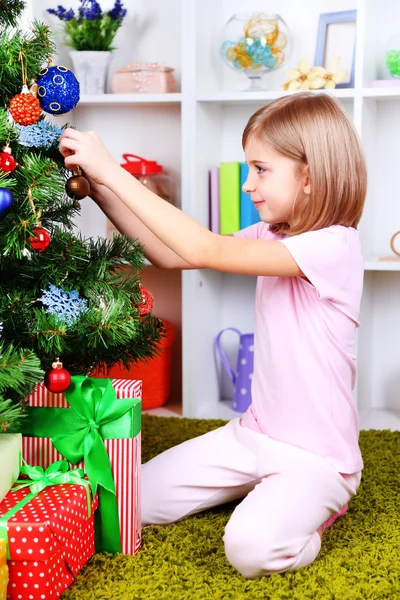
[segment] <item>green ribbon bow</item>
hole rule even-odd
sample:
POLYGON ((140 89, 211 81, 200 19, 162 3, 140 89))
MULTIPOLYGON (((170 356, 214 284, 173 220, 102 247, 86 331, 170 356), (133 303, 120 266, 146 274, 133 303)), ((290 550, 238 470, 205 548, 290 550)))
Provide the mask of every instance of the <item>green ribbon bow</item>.
POLYGON ((84 472, 82 468, 70 470, 68 464, 65 460, 60 460, 53 463, 45 470, 40 466, 29 466, 24 460, 21 469, 21 473, 27 475, 28 479, 18 479, 11 491, 14 492, 24 488, 29 487, 30 492, 18 503, 0 518, 0 538, 6 540, 6 558, 10 560, 7 521, 44 489, 49 486, 64 484, 76 484, 83 485, 86 490, 88 513, 90 517, 91 509, 90 484, 84 477, 84 472))
POLYGON ((87 475, 94 495, 98 489, 99 507, 95 514, 95 527, 96 549, 99 553, 105 551, 114 553, 121 551, 120 530, 116 492, 110 461, 103 440, 135 437, 139 433, 141 425, 141 399, 129 398, 117 399, 110 379, 92 378, 73 376, 65 396, 70 408, 26 407, 28 418, 23 420, 23 434, 39 437, 51 437, 53 445, 71 464, 78 464, 83 458, 87 475))

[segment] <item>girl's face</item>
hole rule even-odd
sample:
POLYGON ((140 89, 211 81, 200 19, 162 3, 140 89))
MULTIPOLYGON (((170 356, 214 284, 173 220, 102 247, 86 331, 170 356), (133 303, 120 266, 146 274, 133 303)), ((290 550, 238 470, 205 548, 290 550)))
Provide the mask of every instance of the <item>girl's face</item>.
POLYGON ((253 203, 259 212, 262 221, 269 224, 286 222, 293 226, 297 219, 306 194, 310 194, 310 188, 307 167, 304 168, 304 174, 300 177, 295 161, 277 153, 270 147, 254 138, 250 137, 247 142, 245 152, 246 159, 249 169, 248 177, 242 187, 243 191, 249 194, 253 203))

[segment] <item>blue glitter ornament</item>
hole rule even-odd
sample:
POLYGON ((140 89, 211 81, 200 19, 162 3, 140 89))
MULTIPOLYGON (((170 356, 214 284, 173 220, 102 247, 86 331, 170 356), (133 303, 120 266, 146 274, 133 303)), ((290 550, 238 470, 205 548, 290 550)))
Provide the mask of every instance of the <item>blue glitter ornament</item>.
POLYGON ((67 113, 77 105, 80 97, 80 88, 79 83, 74 74, 68 68, 61 66, 52 66, 42 70, 37 80, 38 90, 38 97, 42 110, 53 115, 59 115, 67 113))
POLYGON ((0 188, 0 221, 2 221, 5 217, 11 208, 13 204, 13 197, 11 191, 6 188, 0 188))

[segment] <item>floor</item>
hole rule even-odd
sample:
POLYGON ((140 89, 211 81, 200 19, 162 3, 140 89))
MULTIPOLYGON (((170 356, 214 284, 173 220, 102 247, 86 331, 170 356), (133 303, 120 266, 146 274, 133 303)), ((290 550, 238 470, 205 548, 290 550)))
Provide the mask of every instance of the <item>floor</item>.
MULTIPOLYGON (((393 431, 400 431, 400 411, 391 410, 367 409, 360 409, 359 414, 360 430, 367 430, 372 429, 379 430, 383 430, 387 429, 393 431)), ((182 404, 170 399, 164 406, 154 409, 143 411, 143 414, 150 414, 163 417, 182 417, 182 404)), ((225 417, 223 413, 219 418, 232 418, 229 414, 225 417)))
POLYGON ((142 414, 149 414, 157 416, 166 417, 182 417, 182 406, 181 402, 178 402, 171 398, 165 405, 154 409, 144 410, 142 414))

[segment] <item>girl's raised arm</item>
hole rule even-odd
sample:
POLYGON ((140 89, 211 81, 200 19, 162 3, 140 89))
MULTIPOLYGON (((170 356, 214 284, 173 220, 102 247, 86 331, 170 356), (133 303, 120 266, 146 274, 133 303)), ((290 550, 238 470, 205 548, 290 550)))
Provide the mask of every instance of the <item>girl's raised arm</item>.
POLYGON ((183 260, 198 269, 205 268, 221 271, 252 275, 295 276, 303 276, 302 272, 284 245, 276 241, 251 240, 219 235, 213 233, 177 208, 166 202, 148 189, 115 162, 102 143, 98 135, 92 132, 84 133, 68 128, 61 137, 60 150, 65 158, 66 168, 75 169, 78 164, 96 182, 104 185, 111 190, 140 221, 146 227, 171 250, 183 260))

